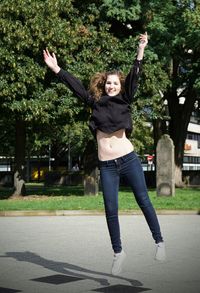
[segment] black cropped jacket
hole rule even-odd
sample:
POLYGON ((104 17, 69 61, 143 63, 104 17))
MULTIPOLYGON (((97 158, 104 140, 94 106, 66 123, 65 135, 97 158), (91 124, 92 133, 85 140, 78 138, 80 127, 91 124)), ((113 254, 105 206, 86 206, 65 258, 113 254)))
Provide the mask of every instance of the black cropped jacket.
POLYGON ((132 130, 132 121, 131 116, 130 105, 133 101, 134 97, 137 87, 138 83, 138 79, 141 67, 141 61, 136 59, 130 71, 126 77, 125 82, 125 88, 124 93, 121 93, 115 96, 102 95, 98 101, 97 101, 92 97, 79 80, 68 72, 62 69, 56 74, 62 82, 67 85, 70 90, 88 106, 92 109, 92 113, 89 122, 89 127, 95 137, 97 128, 98 129, 105 133, 112 133, 120 129, 125 129, 127 134, 130 134, 132 130))

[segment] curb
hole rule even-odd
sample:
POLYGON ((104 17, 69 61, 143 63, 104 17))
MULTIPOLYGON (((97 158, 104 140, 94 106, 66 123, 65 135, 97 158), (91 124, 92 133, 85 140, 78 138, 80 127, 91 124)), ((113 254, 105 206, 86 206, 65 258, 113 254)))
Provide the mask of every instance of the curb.
MULTIPOLYGON (((38 216, 96 216, 100 216, 105 215, 104 211, 86 210, 55 210, 51 211, 47 210, 39 210, 35 211, 31 210, 32 211, 0 211, 0 217, 17 217, 38 216)), ((156 210, 157 215, 200 215, 200 210, 156 210)), ((132 210, 128 211, 119 211, 119 215, 142 215, 142 212, 139 210, 132 210)))

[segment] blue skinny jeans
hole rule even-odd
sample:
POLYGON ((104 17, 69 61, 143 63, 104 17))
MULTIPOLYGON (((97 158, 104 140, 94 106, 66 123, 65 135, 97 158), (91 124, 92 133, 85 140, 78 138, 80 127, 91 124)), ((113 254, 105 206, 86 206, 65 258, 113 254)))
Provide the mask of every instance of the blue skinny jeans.
POLYGON ((113 249, 115 253, 121 252, 122 248, 120 234, 120 229, 118 215, 118 193, 120 181, 120 178, 124 178, 131 188, 134 194, 136 200, 144 215, 151 232, 156 244, 163 241, 157 216, 148 195, 144 174, 141 163, 138 157, 134 151, 126 155, 112 160, 104 161, 99 161, 100 177, 103 194, 105 210, 106 218, 109 232, 113 249))

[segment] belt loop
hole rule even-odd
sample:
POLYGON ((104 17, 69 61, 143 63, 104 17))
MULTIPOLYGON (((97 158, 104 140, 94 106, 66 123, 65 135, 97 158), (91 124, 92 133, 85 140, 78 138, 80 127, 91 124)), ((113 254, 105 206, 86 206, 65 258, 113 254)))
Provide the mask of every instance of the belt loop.
POLYGON ((119 160, 118 159, 114 159, 114 161, 117 168, 119 165, 119 160))

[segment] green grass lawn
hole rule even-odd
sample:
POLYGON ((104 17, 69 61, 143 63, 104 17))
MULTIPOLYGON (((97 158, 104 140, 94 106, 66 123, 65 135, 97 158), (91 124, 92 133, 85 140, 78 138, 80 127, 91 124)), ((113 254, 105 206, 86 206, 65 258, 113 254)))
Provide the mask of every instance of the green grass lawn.
MULTIPOLYGON (((25 210, 95 210, 100 211, 104 210, 102 193, 100 192, 98 196, 83 196, 83 186, 79 186, 45 187, 41 184, 27 184, 27 195, 22 199, 9 199, 9 196, 12 194, 12 190, 8 188, 0 188, 0 211, 25 210)), ((155 209, 180 210, 200 210, 200 188, 184 188, 182 189, 176 189, 176 193, 174 197, 156 197, 156 190, 149 190, 149 195, 155 208, 155 209)), ((120 211, 126 211, 139 209, 131 191, 127 188, 121 186, 119 194, 119 207, 120 211)))

